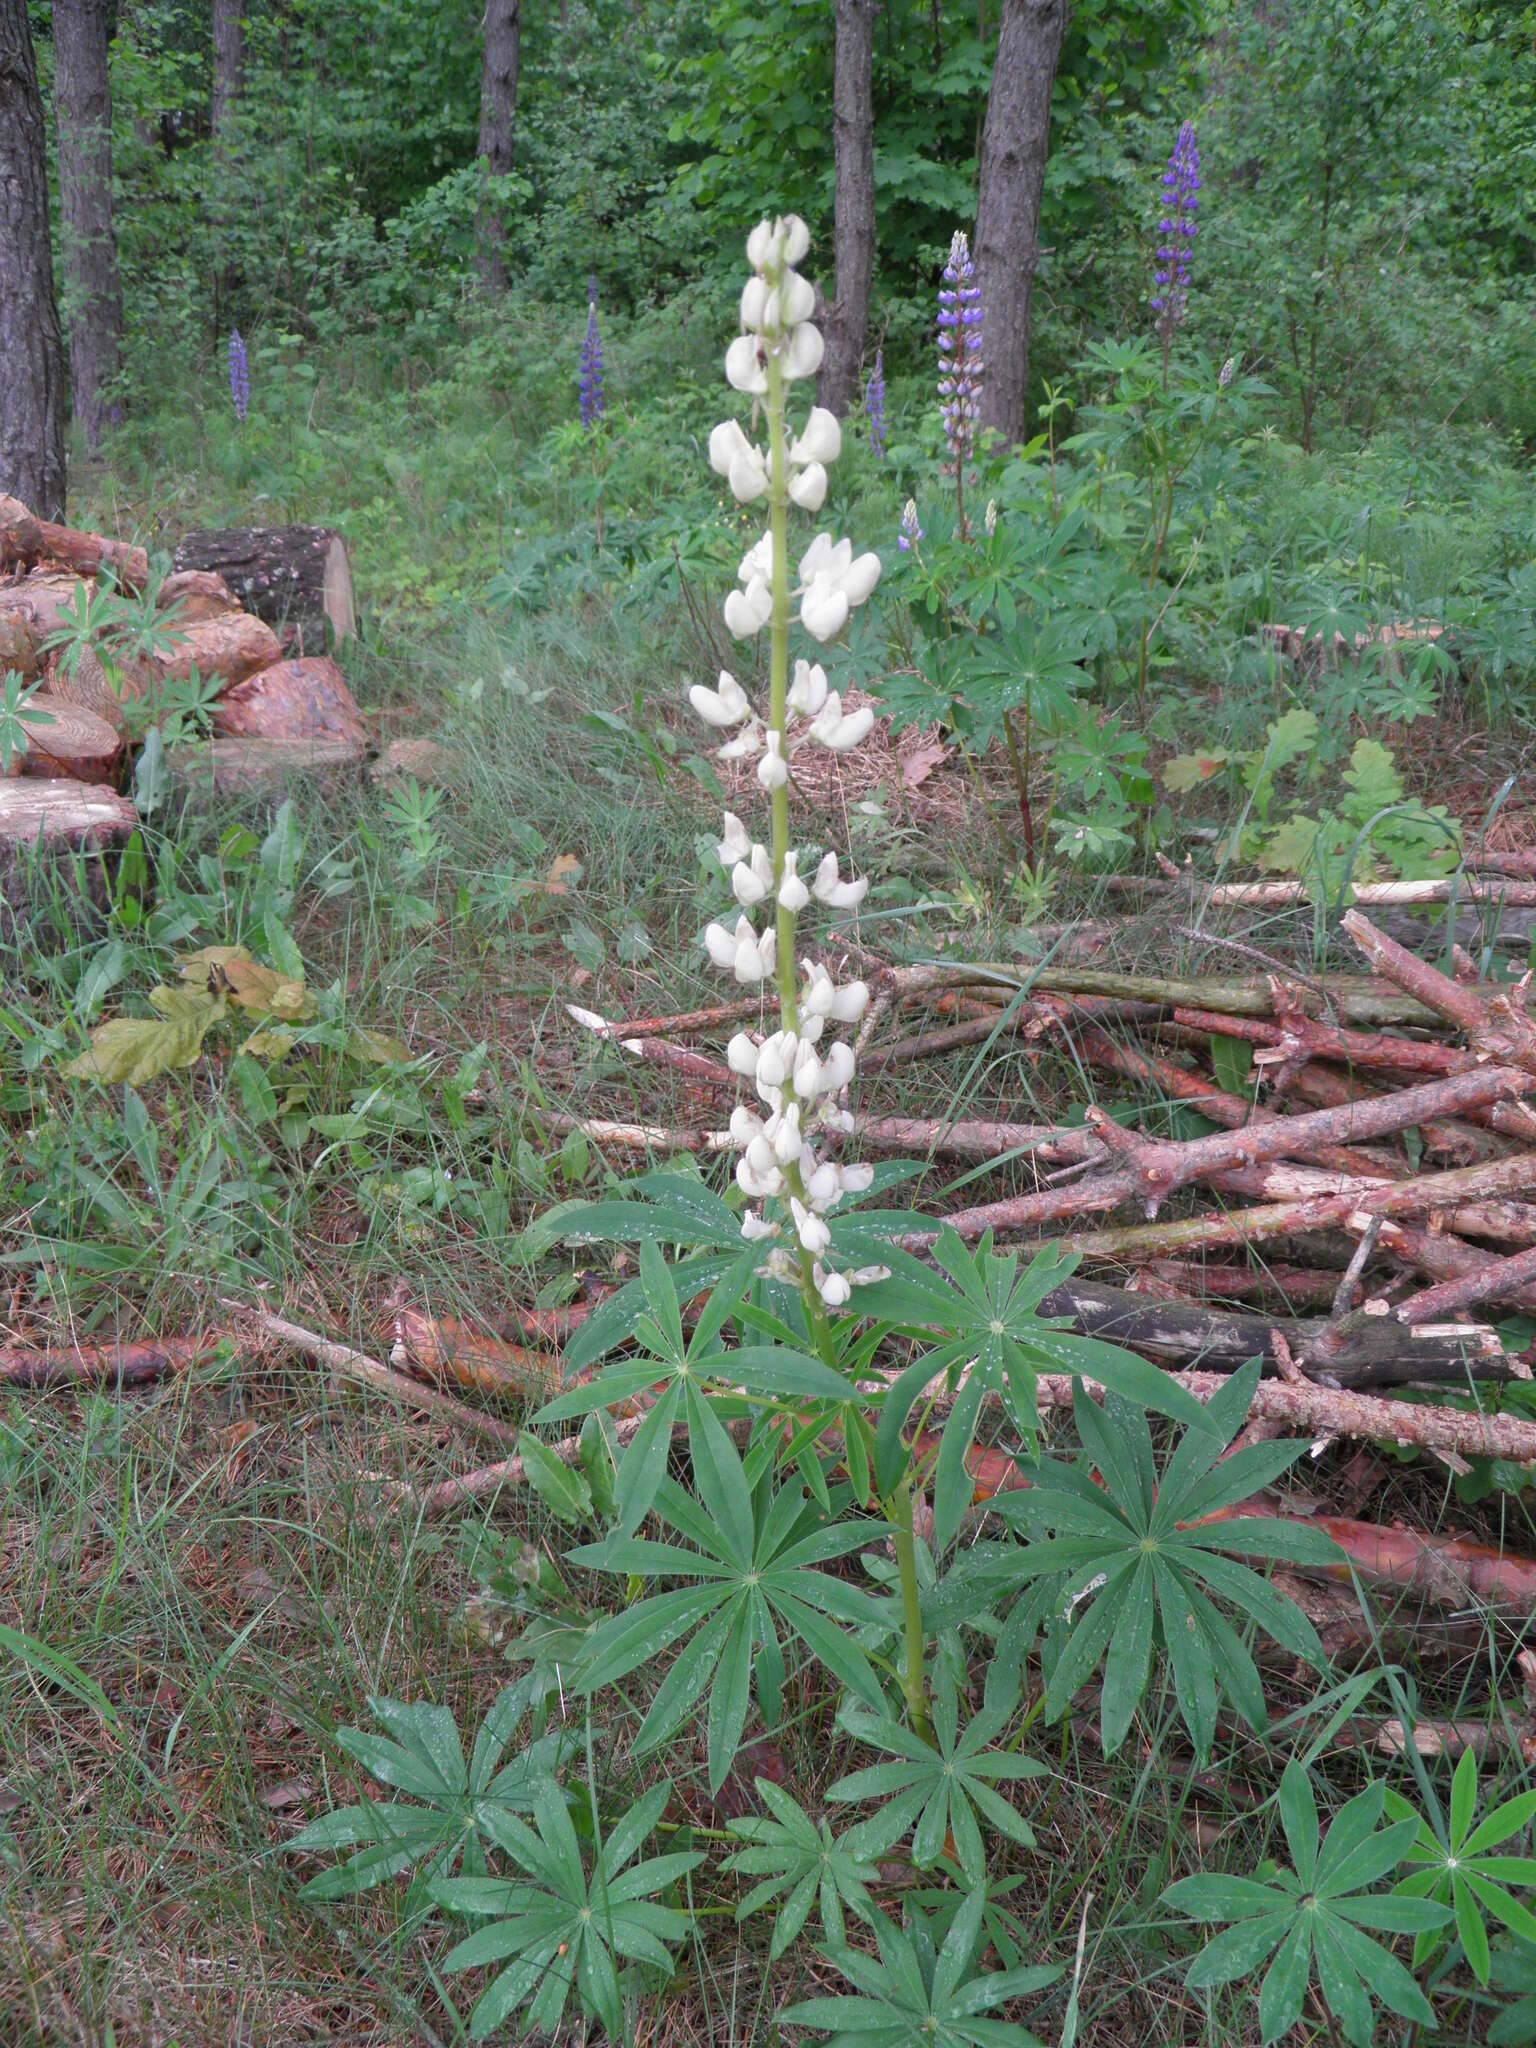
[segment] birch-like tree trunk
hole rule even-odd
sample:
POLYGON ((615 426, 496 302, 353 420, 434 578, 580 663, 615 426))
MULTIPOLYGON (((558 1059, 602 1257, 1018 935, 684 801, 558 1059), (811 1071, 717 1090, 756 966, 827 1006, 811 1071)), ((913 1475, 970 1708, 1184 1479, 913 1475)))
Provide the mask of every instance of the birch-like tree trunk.
POLYGON ((834 234, 835 299, 828 310, 825 335, 826 350, 819 383, 819 402, 841 418, 856 400, 867 333, 876 241, 872 59, 875 0, 834 0, 835 70, 833 113, 835 177, 834 234))
POLYGON ((65 500, 65 385, 62 337, 53 277, 46 161, 46 129, 25 0, 0 0, 0 493, 17 496, 45 518, 62 518, 65 500))
POLYGON ((976 254, 983 301, 985 370, 981 406, 981 426, 999 430, 1010 444, 1024 439, 1032 295, 1038 252, 1039 217, 1048 150, 1052 94, 1068 16, 1067 0, 1004 0, 980 161, 976 254))
MULTIPOLYGON (((486 0, 483 24, 484 46, 478 155, 484 180, 506 176, 513 169, 515 114, 520 48, 521 0, 486 0)), ((496 296, 506 292, 508 280, 505 255, 508 226, 496 195, 486 192, 477 221, 480 272, 485 289, 496 296)))
POLYGON ((109 72, 110 0, 55 0, 53 19, 66 322, 73 419, 89 452, 99 449, 108 423, 108 390, 119 369, 124 315, 113 214, 110 76, 109 72))

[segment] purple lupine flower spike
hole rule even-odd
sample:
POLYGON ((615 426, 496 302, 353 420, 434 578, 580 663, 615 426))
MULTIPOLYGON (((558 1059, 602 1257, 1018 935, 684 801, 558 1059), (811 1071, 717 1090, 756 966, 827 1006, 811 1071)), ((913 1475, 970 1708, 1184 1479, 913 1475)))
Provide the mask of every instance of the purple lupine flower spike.
POLYGON ((979 415, 982 362, 981 350, 983 313, 980 294, 965 232, 955 232, 939 293, 939 392, 941 396, 945 435, 958 469, 973 448, 979 415))
POLYGON ((901 553, 909 552, 919 544, 925 536, 925 530, 920 525, 918 509, 914 499, 908 498, 904 508, 897 544, 901 553))
POLYGON ((243 425, 246 421, 250 395, 250 379, 246 346, 238 330, 231 331, 228 350, 229 374, 232 398, 238 421, 243 425))
POLYGON ((883 460, 886 453, 885 386, 883 368, 883 349, 877 348, 875 363, 866 387, 865 404, 871 449, 877 460, 883 460))
POLYGON ((589 288, 595 293, 589 304, 589 317, 580 355, 580 402, 583 427, 589 431, 595 428, 605 413, 603 374, 603 353, 597 318, 594 277, 589 288))
POLYGON ((1201 185, 1199 151, 1193 122, 1184 122, 1162 179, 1162 216, 1159 223, 1160 236, 1154 278, 1156 289, 1151 303, 1158 316, 1157 330, 1166 347, 1186 316, 1192 246, 1197 232, 1197 215, 1201 185))

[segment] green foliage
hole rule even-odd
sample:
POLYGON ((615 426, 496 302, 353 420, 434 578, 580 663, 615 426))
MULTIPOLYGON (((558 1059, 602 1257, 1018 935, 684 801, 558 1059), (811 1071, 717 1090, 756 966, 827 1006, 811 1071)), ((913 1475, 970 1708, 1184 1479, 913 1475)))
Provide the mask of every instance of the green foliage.
POLYGON ((754 1786, 768 1814, 731 1820, 727 1832, 748 1845, 727 1858, 722 1868, 735 1874, 760 1879, 734 1909, 740 1922, 776 1900, 770 1961, 782 1957, 801 1933, 813 1904, 818 1904, 823 1935, 830 1944, 841 1947, 846 1941, 845 1909, 872 1925, 878 1921, 868 1888, 878 1880, 878 1867, 867 1851, 854 1846, 850 1836, 835 1837, 827 1820, 814 1821, 787 1792, 767 1779, 757 1778, 754 1786))
POLYGON ((1253 1444, 1224 1456, 1242 1428, 1260 1371, 1257 1359, 1233 1375, 1208 1404, 1202 1427, 1190 1427, 1158 1475, 1145 1413, 1110 1394, 1102 1410, 1077 1386, 1073 1411, 1086 1459, 1077 1463, 1045 1458, 1030 1472, 1030 1487, 995 1504, 1003 1519, 1030 1532, 1033 1539, 997 1569, 1016 1583, 1048 1582, 1051 1609, 1072 1619, 1047 1678, 1046 1712, 1059 1717, 1102 1663, 1100 1723, 1107 1751, 1122 1743, 1149 1681, 1155 1649, 1168 1661, 1180 1711, 1199 1755, 1209 1753, 1223 1696, 1256 1728, 1266 1720, 1263 1690, 1252 1656, 1216 1602, 1237 1608, 1298 1657, 1320 1664, 1323 1657, 1314 1627, 1295 1605, 1234 1555, 1320 1564, 1338 1555, 1331 1538, 1307 1526, 1243 1517, 1214 1519, 1274 1481, 1305 1449, 1295 1442, 1253 1444))
POLYGON ((1014 2023, 989 2017, 996 2008, 1046 1988, 1060 1973, 1042 1964, 992 1972, 977 1968, 986 1894, 972 1890, 939 1947, 920 1912, 910 1914, 910 1932, 900 1931, 882 1916, 873 1923, 879 1957, 843 1946, 829 1947, 825 1955, 855 1991, 806 1999, 785 2010, 784 2021, 824 2031, 830 2048, 906 2048, 913 2040, 932 2041, 939 2048, 1041 2048, 1036 2036, 1014 2023))
POLYGON ((1249 1977, 1267 1964, 1257 2001, 1262 2042, 1277 2042, 1298 2022, 1309 1985, 1314 1978, 1322 1998, 1350 2041, 1364 2048, 1377 2038, 1373 1998, 1406 2019, 1432 2026, 1435 2015, 1421 1988, 1389 1948, 1364 1931, 1423 1934, 1448 1920, 1450 1909, 1428 1900, 1373 1890, 1403 1862, 1418 1823, 1409 1818, 1381 1827, 1386 1788, 1374 1783, 1344 1805, 1321 1838, 1314 1788, 1305 1767, 1293 1759, 1283 1776, 1277 1800, 1293 1868, 1267 1866, 1250 1879, 1211 1874, 1179 1880, 1165 1894, 1166 1901, 1195 1921, 1225 1923, 1190 1965, 1187 1981, 1192 1988, 1211 1988, 1249 1977))
MULTIPOLYGON (((1418 1828, 1402 1860, 1415 1867, 1395 1888, 1405 1897, 1427 1899, 1450 1909, 1464 1956, 1480 1984, 1487 1985, 1490 1975, 1489 1916, 1524 1943, 1536 1943, 1536 1918, 1507 1888, 1512 1884, 1529 1891, 1536 1883, 1536 1859, 1508 1853, 1506 1845, 1527 1829, 1536 1813, 1536 1790, 1507 1799, 1478 1820, 1478 1764, 1475 1750, 1469 1746, 1462 1754, 1452 1780, 1448 1808, 1443 1807, 1427 1775, 1420 1770, 1422 1813, 1397 1792, 1387 1790, 1387 1810, 1395 1821, 1414 1819, 1418 1828)), ((1448 1929, 1436 1925, 1417 1932, 1413 1963, 1419 1969, 1445 1945, 1448 1929)))

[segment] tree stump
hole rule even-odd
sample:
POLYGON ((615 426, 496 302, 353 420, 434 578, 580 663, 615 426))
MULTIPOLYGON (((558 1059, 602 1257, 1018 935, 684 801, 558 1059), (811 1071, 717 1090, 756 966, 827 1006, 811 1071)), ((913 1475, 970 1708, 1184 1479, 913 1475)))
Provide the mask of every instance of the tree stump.
POLYGON ((110 899, 110 856, 121 850, 140 824, 133 804, 113 790, 66 779, 19 778, 0 781, 0 931, 10 942, 55 903, 104 911, 110 899))
POLYGON ((279 740, 345 739, 362 748, 368 737, 361 713, 337 664, 327 656, 281 661, 228 690, 213 710, 214 728, 220 734, 279 740))
POLYGON ((337 644, 356 633, 355 593, 346 544, 336 531, 324 527, 289 526, 200 531, 186 535, 175 550, 175 569, 217 571, 244 606, 279 631, 292 636, 297 654, 324 654, 329 643, 337 644))

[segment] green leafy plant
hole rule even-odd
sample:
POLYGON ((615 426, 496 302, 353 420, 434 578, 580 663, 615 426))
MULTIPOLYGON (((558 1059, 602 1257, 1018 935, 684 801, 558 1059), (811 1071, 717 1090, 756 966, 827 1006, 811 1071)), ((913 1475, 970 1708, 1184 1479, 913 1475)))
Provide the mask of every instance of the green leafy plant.
POLYGON ((842 1945, 846 1938, 845 1908, 873 1926, 878 1916, 868 1890, 878 1879, 878 1865, 863 1848, 855 1848, 849 1835, 835 1837, 825 1817, 815 1821, 782 1787, 760 1777, 754 1783, 768 1814, 743 1816, 727 1823, 730 1835, 748 1845, 727 1857, 722 1868, 732 1874, 760 1879, 734 1909, 738 1921, 745 1921, 776 1900, 770 1962, 779 1959, 802 1932, 813 1904, 819 1904, 822 1930, 829 1944, 842 1945))
POLYGON ((34 704, 41 684, 28 686, 19 672, 7 669, 0 678, 0 775, 8 775, 17 761, 29 751, 29 727, 53 723, 52 713, 34 704))
POLYGON ((552 2032, 558 2025, 574 1986, 584 2010, 599 2019, 613 2041, 624 2037, 623 1998, 616 1957, 651 1966, 670 1976, 673 1961, 667 1943, 686 1936, 689 1915, 655 1899, 703 1861, 703 1851, 678 1852, 635 1862, 636 1854, 655 1828, 672 1793, 666 1778, 639 1799, 608 1831, 589 1874, 564 1795, 552 1777, 538 1772, 530 1783, 531 1827, 503 1807, 486 1810, 485 1832, 518 1872, 515 1878, 483 1876, 440 1877, 431 1883, 432 1898, 452 1914, 486 1921, 449 1950, 443 1965, 450 1972, 506 1963, 471 2009, 471 2037, 484 2040, 521 2009, 529 2029, 552 2032))
POLYGON ((1147 1687, 1155 1648, 1167 1659, 1181 1715, 1200 1755, 1210 1752, 1220 1701, 1226 1696, 1254 1727, 1265 1725, 1265 1695, 1251 1654, 1217 1602, 1236 1608, 1296 1655, 1315 1664, 1323 1662, 1317 1632, 1299 1608, 1235 1555, 1326 1565, 1339 1556, 1332 1539, 1307 1525, 1229 1515, 1234 1506, 1274 1481, 1306 1448, 1297 1442, 1254 1443, 1225 1456, 1243 1426, 1260 1371, 1255 1359, 1221 1387, 1206 1409, 1203 1428, 1189 1428, 1159 1474, 1145 1411, 1111 1394, 1102 1409, 1077 1385, 1073 1412, 1084 1453, 1078 1462, 1046 1458, 1028 1470, 1029 1485, 992 1503, 1001 1519, 1032 1534, 1020 1551, 979 1568, 1025 1584, 1049 1581, 1049 1606, 1071 1622, 1047 1675, 1046 1713, 1061 1716, 1093 1673, 1103 1666, 1100 1722, 1106 1751, 1120 1746, 1147 1687))
MULTIPOLYGON (((1386 1810, 1396 1821, 1415 1820, 1418 1828, 1402 1860, 1415 1867, 1395 1888, 1402 1896, 1427 1899, 1449 1908, 1468 1964, 1481 1984, 1488 1985, 1490 1973, 1489 1917, 1525 1942, 1536 1943, 1536 1916, 1507 1889, 1511 1883, 1526 1891, 1536 1887, 1536 1858, 1508 1853, 1506 1846, 1528 1828, 1536 1814, 1536 1789, 1510 1798, 1478 1819, 1478 1762, 1470 1745, 1462 1754, 1452 1780, 1448 1807, 1443 1807, 1426 1772, 1420 1772, 1421 1810, 1393 1789, 1386 1793, 1386 1810)), ((1449 1930, 1436 1925, 1418 1932, 1413 1964, 1420 1969, 1444 1946, 1449 1930)))
POLYGON ((1036 2036, 1015 2023, 992 2017, 997 2008, 1047 1988, 1061 1973, 1050 1965, 1033 1965, 989 1973, 977 1967, 987 1897, 978 1889, 966 1898, 938 1948, 925 1918, 915 1910, 910 1914, 910 1933, 899 1930, 881 1915, 874 1923, 877 1957, 841 1945, 823 1952, 855 1991, 811 1998, 790 2006, 782 2015, 784 2022, 825 2031, 831 2048, 908 2048, 915 2042, 933 2043, 935 2048, 1041 2048, 1036 2036))
POLYGON ((1431 1899, 1381 1893, 1372 1889, 1399 1867, 1415 1839, 1418 1822, 1412 1817, 1381 1826, 1387 1794, 1380 1783, 1368 1787, 1342 1807, 1321 1839, 1315 1794, 1306 1768, 1292 1759, 1283 1775, 1277 1801, 1293 1867, 1267 1866, 1250 1878, 1214 1873, 1179 1880, 1164 1893, 1165 1901, 1195 1921, 1224 1923, 1191 1964, 1186 1980, 1193 1989, 1220 1986, 1249 1976, 1268 1963, 1257 1999, 1261 2038, 1265 2045, 1281 2039, 1298 2021, 1312 1980, 1349 2040, 1364 2048, 1377 2038, 1372 1998, 1406 2019, 1432 2025, 1433 2009, 1408 1970, 1372 1932, 1425 1934, 1449 1921, 1452 1909, 1431 1899))
POLYGON ((484 1872, 486 1844, 492 1823, 532 1809, 536 1791, 568 1745, 562 1733, 540 1736, 503 1763, 509 1744, 527 1717, 533 1689, 524 1681, 505 1688, 484 1718, 466 1762, 456 1722, 447 1708, 424 1701, 408 1703, 380 1697, 368 1702, 386 1735, 345 1727, 335 1732, 337 1747, 379 1783, 409 1795, 410 1801, 366 1799, 328 1812, 296 1835, 287 1846, 294 1853, 353 1851, 346 1860, 308 1880, 299 1896, 322 1903, 366 1892, 411 1869, 423 1880, 448 1875, 459 1867, 484 1872))

